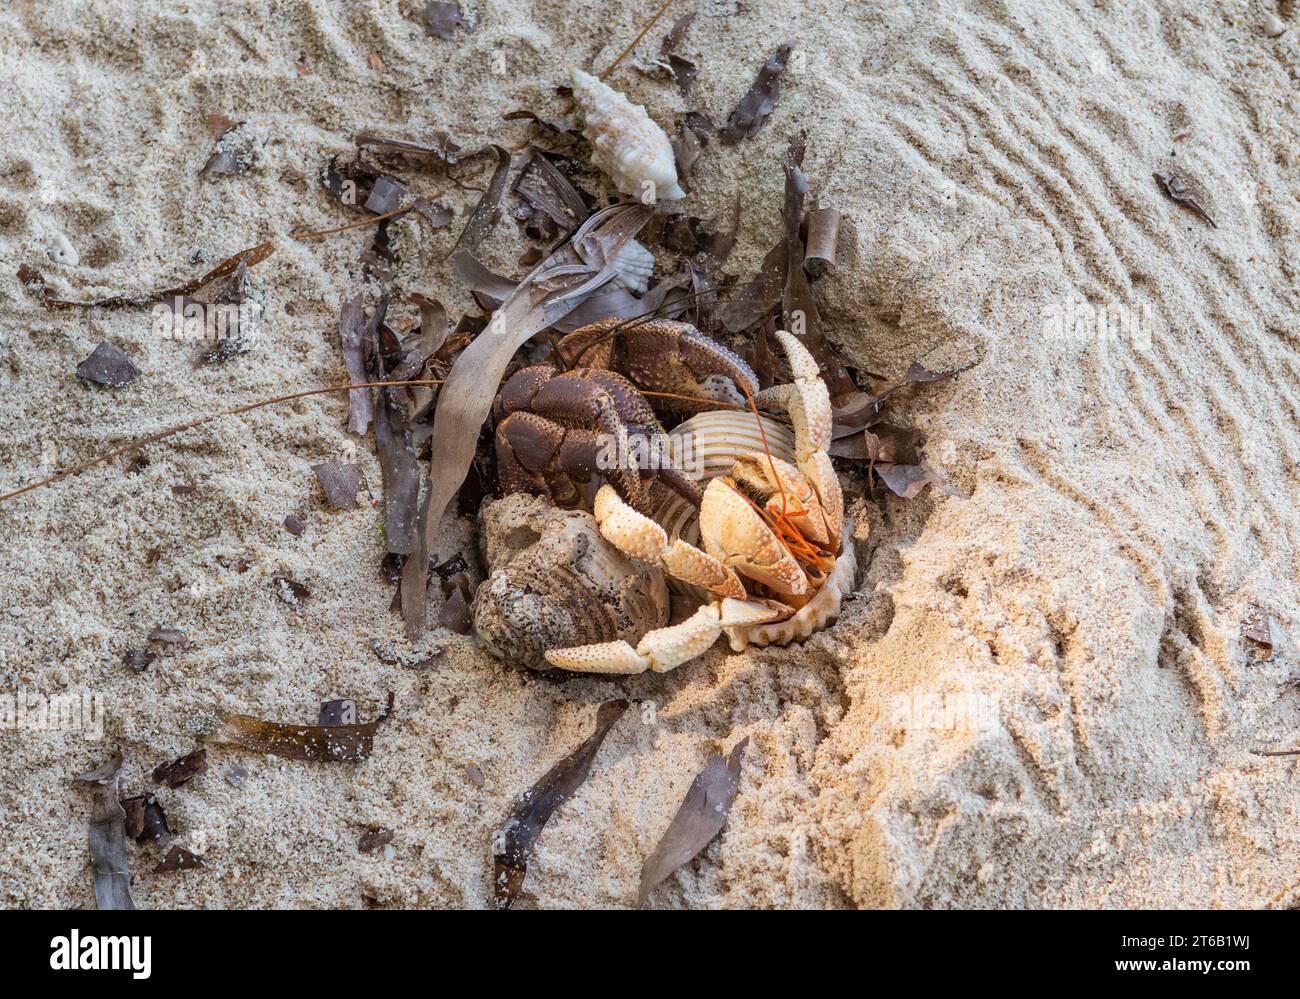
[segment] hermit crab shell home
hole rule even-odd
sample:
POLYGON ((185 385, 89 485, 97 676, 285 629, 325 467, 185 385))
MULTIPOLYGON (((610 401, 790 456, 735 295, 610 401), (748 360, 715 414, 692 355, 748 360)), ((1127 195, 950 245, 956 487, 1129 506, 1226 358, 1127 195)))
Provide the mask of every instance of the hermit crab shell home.
POLYGON ((620 192, 649 204, 659 200, 681 200, 685 195, 679 184, 674 154, 667 133, 651 119, 642 105, 635 104, 596 77, 574 67, 571 71, 574 98, 582 111, 584 119, 583 133, 593 146, 592 162, 610 177, 620 192))

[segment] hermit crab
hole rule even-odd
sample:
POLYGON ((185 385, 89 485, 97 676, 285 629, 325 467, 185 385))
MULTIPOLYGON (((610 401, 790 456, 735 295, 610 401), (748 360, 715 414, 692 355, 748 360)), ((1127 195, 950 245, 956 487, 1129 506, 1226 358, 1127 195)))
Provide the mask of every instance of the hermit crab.
MULTIPOLYGON (((654 319, 632 327, 609 320, 561 339, 556 353, 579 365, 566 372, 527 368, 505 383, 497 400, 497 446, 504 488, 540 493, 557 501, 580 501, 583 484, 603 475, 590 506, 601 538, 631 560, 662 571, 679 591, 695 596, 701 605, 682 622, 649 629, 635 643, 627 637, 582 643, 573 631, 549 634, 543 654, 550 665, 573 671, 617 674, 669 670, 702 654, 724 633, 734 649, 802 640, 832 621, 853 585, 856 563, 839 483, 827 451, 831 438, 831 405, 814 359, 798 338, 785 331, 776 332, 794 380, 759 392, 757 378, 741 358, 687 324, 654 319), (635 431, 668 442, 655 467, 601 468, 595 453, 599 439, 622 441, 635 431), (668 409, 696 413, 666 436, 644 396, 667 402, 668 409), (787 414, 790 428, 763 411, 787 414)), ((507 595, 491 578, 475 598, 475 619, 491 623, 503 619, 486 605, 507 595)), ((510 644, 500 636, 486 635, 490 649, 510 644)))

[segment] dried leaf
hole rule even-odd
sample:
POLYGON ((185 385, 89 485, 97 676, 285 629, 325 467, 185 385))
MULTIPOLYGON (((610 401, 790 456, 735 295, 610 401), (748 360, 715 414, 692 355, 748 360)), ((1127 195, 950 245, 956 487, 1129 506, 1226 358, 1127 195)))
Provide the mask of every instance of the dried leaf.
POLYGON ((430 481, 421 509, 417 546, 404 568, 402 583, 402 608, 408 637, 419 636, 427 613, 428 559, 442 514, 459 490, 473 462, 484 421, 488 415, 500 381, 516 350, 532 336, 559 320, 581 304, 582 298, 574 294, 576 284, 591 287, 600 276, 611 281, 617 271, 610 265, 584 283, 578 275, 554 288, 540 288, 536 276, 556 267, 581 261, 579 244, 587 240, 601 247, 605 259, 611 259, 640 229, 652 214, 646 207, 618 205, 592 215, 567 244, 549 256, 525 278, 494 315, 493 324, 501 333, 478 336, 458 357, 439 394, 432 439, 430 481))
MULTIPOLYGON (((339 326, 345 368, 350 384, 366 384, 369 380, 365 363, 364 346, 366 321, 362 305, 362 298, 359 293, 355 298, 344 303, 341 308, 339 326)), ((349 430, 363 436, 373 416, 373 406, 369 389, 351 389, 349 393, 349 430)))
POLYGON ((137 673, 142 672, 153 662, 157 659, 157 655, 140 649, 132 649, 123 653, 122 662, 137 673))
POLYGON ((702 772, 696 777, 659 843, 643 865, 637 907, 644 906, 655 889, 676 870, 700 853, 723 828, 738 790, 741 762, 749 740, 746 736, 733 749, 726 759, 717 753, 710 755, 702 772))
POLYGON ((393 839, 395 834, 394 830, 381 827, 367 830, 360 838, 358 842, 358 851, 364 853, 369 853, 381 847, 388 845, 393 839))
POLYGON ((123 759, 119 752, 99 767, 77 777, 77 781, 92 787, 93 808, 88 830, 90 856, 94 872, 94 890, 97 908, 103 910, 132 910, 136 908, 131 893, 125 829, 125 813, 118 797, 118 785, 123 759))
POLYGON ((1243 615, 1241 627, 1242 635, 1255 645, 1255 658, 1263 662, 1272 658, 1274 646, 1272 637, 1270 616, 1266 609, 1256 604, 1248 604, 1243 615))
POLYGON ((679 17, 661 41, 660 50, 660 55, 666 55, 678 49, 699 12, 691 11, 679 17))
POLYGON ((527 870, 527 863, 546 824, 554 812, 564 804, 586 780, 596 756, 612 725, 622 716, 629 706, 627 700, 612 700, 601 704, 597 713, 595 733, 553 767, 514 803, 505 825, 493 843, 495 866, 494 895, 497 908, 508 909, 520 895, 527 870))
POLYGON ((837 244, 841 215, 836 209, 826 208, 810 211, 807 215, 806 223, 807 233, 807 242, 803 265, 805 269, 814 280, 834 272, 837 258, 837 244))
POLYGON ((943 480, 932 470, 923 465, 912 465, 881 463, 875 466, 876 471, 889 489, 897 495, 905 499, 914 499, 928 484, 941 485, 943 480))
POLYGON ((287 576, 281 575, 274 575, 271 580, 276 585, 277 591, 284 602, 291 605, 295 605, 311 596, 311 592, 308 587, 287 576))
POLYGON ((227 133, 243 124, 243 121, 237 121, 223 114, 216 113, 205 116, 205 125, 213 142, 219 141, 227 133))
POLYGON ((154 868, 154 873, 169 873, 204 868, 206 865, 203 858, 178 846, 173 846, 162 860, 154 868))
POLYGON ((1159 171, 1152 174, 1163 193, 1173 201, 1186 207, 1213 227, 1217 229, 1217 224, 1195 197, 1191 193, 1189 188, 1184 179, 1172 171, 1159 171))
POLYGON ((76 369, 77 376, 87 381, 106 386, 116 386, 128 383, 139 375, 139 370, 120 349, 108 341, 103 341, 95 349, 76 369))
POLYGON ((457 577, 440 611, 437 621, 438 625, 459 634, 469 634, 472 630, 471 597, 468 593, 468 577, 463 574, 457 577))
POLYGON ((679 90, 683 97, 688 97, 699 71, 698 66, 690 60, 675 54, 669 54, 667 58, 668 64, 679 90))
POLYGON ((183 644, 186 640, 185 632, 178 629, 157 626, 149 633, 148 640, 172 645, 183 644))
POLYGON ((200 176, 206 178, 227 175, 240 175, 246 172, 250 165, 250 160, 244 151, 236 147, 227 147, 214 150, 200 172, 200 176))
POLYGON ((305 531, 305 525, 301 518, 293 514, 289 514, 284 518, 283 525, 285 529, 295 537, 300 537, 305 531))
POLYGON ((178 788, 196 776, 206 772, 208 765, 206 749, 200 748, 168 764, 160 765, 154 769, 152 776, 155 783, 164 783, 171 788, 178 788))
POLYGON ((409 555, 417 546, 420 483, 420 471, 409 425, 389 395, 390 389, 380 394, 380 406, 375 416, 375 431, 376 447, 381 469, 384 523, 388 552, 409 555))
POLYGON ((780 93, 780 78, 785 69, 794 44, 788 41, 779 47, 761 68, 753 85, 741 99, 719 134, 724 141, 733 143, 752 136, 760 129, 764 121, 774 108, 780 93))
POLYGON ((323 488, 327 505, 335 509, 350 509, 355 507, 357 493, 361 482, 361 472, 356 464, 330 461, 311 466, 312 470, 317 476, 323 488))
POLYGON ((439 2, 439 0, 429 0, 425 7, 425 31, 427 36, 435 36, 445 40, 453 40, 458 27, 468 31, 473 30, 461 11, 459 4, 450 2, 439 2))
POLYGON ((453 258, 462 251, 474 253, 499 221, 502 201, 511 164, 510 154, 500 146, 492 145, 491 149, 497 158, 497 163, 487 189, 480 199, 451 252, 453 258))
POLYGON ((366 210, 378 215, 387 214, 396 210, 400 207, 409 195, 407 188, 390 175, 381 175, 375 180, 370 193, 363 206, 366 210))
POLYGON ((223 717, 215 730, 207 737, 208 741, 236 746, 293 760, 332 762, 355 762, 369 758, 373 749, 374 735, 392 711, 395 697, 390 692, 385 710, 374 721, 352 725, 320 726, 286 724, 263 721, 248 715, 230 715, 223 717))
POLYGON ((125 834, 140 844, 153 840, 165 846, 173 835, 168 825, 164 811, 154 795, 146 794, 121 800, 125 816, 125 834))

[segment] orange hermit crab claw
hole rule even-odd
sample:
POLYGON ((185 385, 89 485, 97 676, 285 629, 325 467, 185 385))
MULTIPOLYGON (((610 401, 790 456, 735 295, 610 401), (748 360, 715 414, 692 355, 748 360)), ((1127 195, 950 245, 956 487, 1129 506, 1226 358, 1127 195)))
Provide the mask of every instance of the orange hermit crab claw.
POLYGON ((724 477, 712 479, 706 489, 700 512, 701 537, 707 552, 722 563, 780 593, 798 596, 807 592, 809 584, 805 573, 785 545, 746 498, 724 477))

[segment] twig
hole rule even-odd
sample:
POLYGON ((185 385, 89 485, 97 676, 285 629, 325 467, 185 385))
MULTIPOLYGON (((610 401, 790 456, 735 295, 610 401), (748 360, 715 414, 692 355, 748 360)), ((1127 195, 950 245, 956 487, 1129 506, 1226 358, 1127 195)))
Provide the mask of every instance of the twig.
POLYGON ((599 74, 598 78, 603 81, 607 79, 619 65, 635 48, 649 31, 667 11, 674 0, 666 0, 658 10, 631 42, 619 55, 612 64, 599 74))
POLYGON ((309 396, 360 389, 416 385, 442 385, 442 379, 416 379, 418 380, 391 381, 349 384, 311 389, 272 398, 205 415, 129 443, 111 451, 94 457, 46 478, 4 494, 0 494, 0 503, 60 480, 122 455, 225 416, 237 415, 264 407, 309 396))
POLYGON ((405 206, 384 214, 374 216, 335 228, 315 231, 298 231, 290 234, 292 238, 303 240, 320 237, 359 228, 400 215, 407 213, 412 210, 412 206, 405 206))

